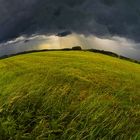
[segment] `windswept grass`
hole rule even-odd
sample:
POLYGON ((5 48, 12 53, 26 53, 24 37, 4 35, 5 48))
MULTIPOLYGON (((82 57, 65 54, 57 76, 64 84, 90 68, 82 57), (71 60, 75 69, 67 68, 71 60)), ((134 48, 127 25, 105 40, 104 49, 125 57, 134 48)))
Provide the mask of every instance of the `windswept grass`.
POLYGON ((140 140, 140 65, 101 54, 98 54, 90 52, 80 52, 76 51, 66 52, 61 51, 59 52, 41 52, 22 55, 0 60, 0 140, 35 140, 97 140, 140 140))

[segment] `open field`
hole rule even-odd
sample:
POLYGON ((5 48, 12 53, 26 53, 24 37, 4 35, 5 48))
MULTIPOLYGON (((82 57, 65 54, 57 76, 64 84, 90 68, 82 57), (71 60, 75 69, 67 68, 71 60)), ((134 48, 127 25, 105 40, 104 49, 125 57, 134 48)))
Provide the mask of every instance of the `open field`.
POLYGON ((93 140, 139 140, 140 138, 140 64, 135 63, 105 55, 91 52, 77 51, 52 51, 48 52, 39 52, 20 55, 0 60, 0 140, 35 140, 93 140))

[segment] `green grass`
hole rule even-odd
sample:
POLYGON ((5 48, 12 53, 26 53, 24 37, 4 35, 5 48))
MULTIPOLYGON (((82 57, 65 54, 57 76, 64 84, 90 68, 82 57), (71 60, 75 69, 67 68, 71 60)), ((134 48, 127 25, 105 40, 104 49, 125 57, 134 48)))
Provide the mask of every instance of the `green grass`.
POLYGON ((59 52, 43 52, 33 53, 11 57, 6 59, 0 60, 0 140, 58 140, 140 140, 140 65, 124 60, 122 60, 101 54, 95 54, 97 53, 76 51, 66 52, 61 51, 59 52))

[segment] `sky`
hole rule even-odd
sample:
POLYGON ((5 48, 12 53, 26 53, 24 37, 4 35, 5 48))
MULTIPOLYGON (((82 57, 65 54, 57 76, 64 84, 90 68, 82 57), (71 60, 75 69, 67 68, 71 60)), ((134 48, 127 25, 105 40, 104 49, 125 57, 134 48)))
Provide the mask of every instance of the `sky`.
MULTIPOLYGON (((9 45, 13 43, 12 41, 23 37, 30 38, 34 35, 37 36, 33 39, 44 36, 47 36, 46 42, 49 36, 51 37, 57 33, 65 30, 69 30, 74 33, 84 37, 87 42, 88 39, 89 48, 93 46, 100 49, 106 49, 112 51, 115 47, 115 52, 118 52, 134 58, 139 59, 140 47, 140 1, 138 0, 0 0, 0 50, 3 50, 2 46, 9 45)), ((36 41, 37 45, 40 41, 36 41)), ((25 46, 22 42, 21 46, 25 46)), ((55 37, 52 38, 55 40, 55 37)))

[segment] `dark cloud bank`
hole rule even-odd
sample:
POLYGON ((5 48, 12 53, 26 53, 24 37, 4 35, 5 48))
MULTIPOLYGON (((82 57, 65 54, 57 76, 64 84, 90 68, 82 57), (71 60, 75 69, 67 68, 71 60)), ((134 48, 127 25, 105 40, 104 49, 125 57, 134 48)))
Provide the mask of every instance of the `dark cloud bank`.
POLYGON ((17 37, 23 34, 27 34, 28 35, 36 33, 42 34, 50 33, 54 33, 58 32, 62 30, 70 30, 78 33, 89 34, 93 34, 97 36, 103 37, 111 36, 109 35, 115 36, 119 36, 131 39, 140 42, 140 1, 138 0, 0 0, 0 40, 1 42, 12 38, 17 37))

